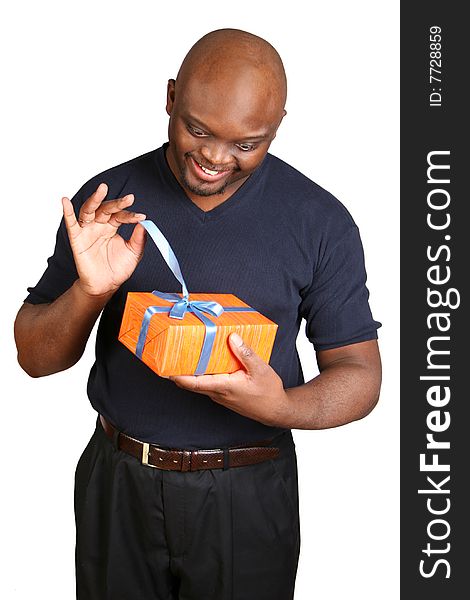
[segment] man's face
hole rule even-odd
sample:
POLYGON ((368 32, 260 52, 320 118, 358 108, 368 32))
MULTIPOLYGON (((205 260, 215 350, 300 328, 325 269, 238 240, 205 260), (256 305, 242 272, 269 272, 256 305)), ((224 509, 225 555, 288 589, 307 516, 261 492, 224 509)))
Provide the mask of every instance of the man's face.
POLYGON ((175 80, 170 80, 168 86, 167 111, 170 116, 169 131, 169 145, 167 159, 173 172, 189 197, 196 201, 202 197, 217 195, 220 201, 230 196, 262 162, 275 135, 284 113, 274 102, 267 101, 251 81, 241 81, 224 86, 222 82, 192 81, 181 90, 175 87, 175 80))

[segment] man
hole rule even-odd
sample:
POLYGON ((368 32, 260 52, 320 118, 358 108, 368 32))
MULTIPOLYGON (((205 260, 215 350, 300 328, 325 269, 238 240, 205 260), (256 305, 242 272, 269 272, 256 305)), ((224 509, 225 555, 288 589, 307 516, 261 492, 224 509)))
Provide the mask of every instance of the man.
POLYGON ((55 251, 41 280, 30 291, 15 323, 19 363, 32 376, 44 376, 70 367, 79 360, 96 319, 102 312, 97 334, 96 359, 88 383, 88 396, 99 416, 96 429, 77 466, 75 492, 77 598, 82 599, 227 599, 286 600, 293 595, 299 548, 297 474, 291 428, 318 429, 338 426, 365 417, 377 403, 380 385, 380 360, 376 340, 378 323, 370 316, 360 235, 350 215, 335 198, 267 151, 285 114, 286 82, 282 61, 273 47, 255 35, 232 29, 210 32, 192 47, 174 80, 168 81, 169 144, 103 173, 86 183, 73 200, 63 199, 64 219, 58 231, 55 251), (152 243, 138 223, 146 218, 155 221, 172 245, 190 292, 233 293, 279 325, 269 366, 232 333, 229 346, 244 368, 232 374, 160 378, 117 341, 127 291, 180 291, 176 281, 152 243), (306 334, 315 346, 320 375, 304 384, 295 344, 302 317, 307 320, 306 334))

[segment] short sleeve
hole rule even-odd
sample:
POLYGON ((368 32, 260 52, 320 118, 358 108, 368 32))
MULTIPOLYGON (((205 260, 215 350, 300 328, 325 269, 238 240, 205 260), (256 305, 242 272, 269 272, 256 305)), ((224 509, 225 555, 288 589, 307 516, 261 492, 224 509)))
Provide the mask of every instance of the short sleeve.
POLYGON ((373 319, 369 305, 369 293, 366 286, 366 275, 363 250, 358 228, 354 225, 335 243, 328 247, 316 265, 311 285, 301 293, 300 315, 306 320, 306 335, 317 351, 334 348, 377 338, 377 330, 382 324, 373 319))
POLYGON ((78 277, 64 221, 62 220, 57 233, 55 246, 53 255, 47 259, 47 268, 38 282, 34 287, 27 287, 29 293, 24 302, 33 304, 48 303, 53 301, 71 287, 71 286, 78 277))

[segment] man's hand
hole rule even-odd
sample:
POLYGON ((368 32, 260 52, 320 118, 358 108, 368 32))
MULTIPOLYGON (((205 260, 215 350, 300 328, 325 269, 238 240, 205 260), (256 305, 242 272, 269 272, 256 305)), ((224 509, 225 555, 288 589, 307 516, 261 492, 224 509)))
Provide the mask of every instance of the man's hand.
POLYGON ((64 219, 79 277, 66 291, 53 302, 35 305, 25 303, 20 310, 15 321, 15 337, 18 349, 18 360, 23 369, 32 377, 39 377, 67 369, 78 361, 82 354, 94 324, 105 304, 120 285, 127 280, 135 269, 143 253, 145 242, 145 229, 136 226, 128 242, 116 233, 122 223, 139 223, 146 215, 125 211, 135 201, 131 194, 115 200, 104 202, 108 189, 105 184, 100 184, 97 189, 85 202, 81 208, 77 219, 71 202, 66 196, 62 199, 64 219))
POLYGON ((78 283, 83 291, 90 296, 101 296, 114 293, 132 274, 143 254, 145 242, 145 230, 141 227, 135 227, 130 240, 126 241, 116 233, 121 224, 138 222, 145 219, 145 215, 124 210, 134 203, 134 196, 130 194, 116 200, 104 201, 108 190, 107 185, 102 183, 81 207, 77 221, 71 201, 65 196, 62 200, 64 218, 79 278, 78 283))
POLYGON ((264 424, 274 426, 283 421, 283 415, 288 409, 289 402, 280 378, 271 367, 260 358, 251 348, 246 345, 238 334, 232 333, 229 338, 230 347, 245 369, 229 374, 222 374, 195 376, 177 376, 169 377, 180 387, 195 392, 208 395, 214 401, 242 415, 258 421, 264 424))
POLYGON ((178 376, 170 377, 179 387, 207 395, 215 401, 240 414, 271 426, 304 429, 322 429, 339 426, 365 417, 374 407, 378 400, 381 380, 381 367, 377 341, 372 340, 317 352, 317 358, 320 374, 307 383, 284 390, 282 382, 276 372, 249 348, 237 334, 231 334, 229 341, 233 351, 245 368, 229 375, 178 376))

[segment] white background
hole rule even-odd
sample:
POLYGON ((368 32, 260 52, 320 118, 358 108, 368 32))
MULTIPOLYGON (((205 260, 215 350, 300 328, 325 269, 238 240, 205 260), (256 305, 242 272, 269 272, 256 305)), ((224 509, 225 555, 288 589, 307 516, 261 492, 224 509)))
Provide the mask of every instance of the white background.
MULTIPOLYGON (((73 476, 76 463, 94 428, 95 415, 86 398, 86 379, 93 360, 93 340, 79 363, 69 371, 40 379, 31 379, 17 366, 12 324, 29 285, 34 285, 46 266, 61 215, 60 196, 73 195, 85 181, 102 170, 153 149, 166 140, 167 117, 164 108, 167 78, 174 77, 188 48, 206 32, 222 27, 242 28, 266 38, 278 49, 285 63, 289 85, 287 115, 270 150, 337 196, 349 209, 360 228, 365 249, 371 307, 375 318, 384 323, 379 333, 384 369, 383 389, 380 403, 367 419, 334 430, 294 432, 299 458, 302 532, 302 545, 295 600, 398 599, 398 520, 399 515, 398 460, 398 296, 398 168, 398 2, 363 0, 264 2, 238 0, 234 3, 132 1, 28 1, 15 3, 1 19, 2 90, 2 275, 1 348, 2 387, 0 528, 2 549, 1 598, 74 598, 74 547, 73 476)), ((313 348, 304 338, 303 326, 298 343, 306 379, 316 374, 313 348)))

